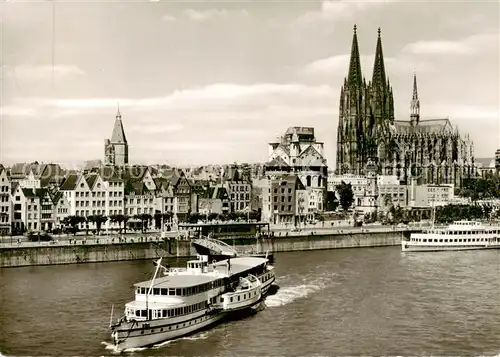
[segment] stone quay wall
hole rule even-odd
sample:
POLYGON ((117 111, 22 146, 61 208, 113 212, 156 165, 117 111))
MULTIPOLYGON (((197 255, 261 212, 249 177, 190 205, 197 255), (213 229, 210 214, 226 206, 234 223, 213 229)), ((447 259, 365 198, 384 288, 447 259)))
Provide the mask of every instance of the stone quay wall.
MULTIPOLYGON (((0 267, 18 267, 27 266, 117 261, 166 258, 195 256, 196 253, 189 240, 182 240, 171 238, 158 242, 119 242, 108 244, 68 244, 62 243, 33 246, 4 246, 0 248, 0 267)), ((225 239, 224 241, 242 253, 270 253, 327 249, 391 246, 400 245, 402 236, 409 236, 412 231, 400 231, 388 230, 384 232, 370 232, 328 233, 299 236, 300 235, 259 238, 243 238, 225 239)))

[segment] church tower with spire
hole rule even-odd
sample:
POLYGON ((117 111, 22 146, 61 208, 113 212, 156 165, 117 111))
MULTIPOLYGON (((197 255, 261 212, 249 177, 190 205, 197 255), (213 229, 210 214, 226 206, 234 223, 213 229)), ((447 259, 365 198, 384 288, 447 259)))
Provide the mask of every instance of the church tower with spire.
POLYGON ((348 173, 360 173, 360 162, 359 158, 363 151, 363 141, 359 139, 363 132, 363 128, 366 106, 366 84, 362 75, 359 49, 357 37, 357 28, 354 24, 353 38, 352 41, 349 68, 348 74, 341 89, 337 138, 337 160, 336 169, 339 174, 348 173))
POLYGON ((119 107, 118 107, 111 139, 105 139, 104 152, 105 150, 105 165, 120 166, 126 166, 128 163, 128 143, 124 131, 122 120, 122 118, 119 107))
POLYGON ((410 122, 412 127, 416 127, 419 123, 420 117, 420 104, 418 96, 417 87, 417 82, 416 75, 414 72, 413 85, 413 92, 412 99, 410 105, 410 122))

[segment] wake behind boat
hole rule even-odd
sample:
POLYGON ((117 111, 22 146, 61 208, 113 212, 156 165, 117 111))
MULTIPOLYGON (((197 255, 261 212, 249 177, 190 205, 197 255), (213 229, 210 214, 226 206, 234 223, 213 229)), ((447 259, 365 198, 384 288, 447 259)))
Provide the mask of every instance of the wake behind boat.
POLYGON ((161 265, 161 258, 156 262, 157 266, 152 280, 135 284, 135 300, 125 304, 125 314, 114 324, 110 324, 112 339, 116 350, 148 346, 187 335, 209 326, 232 314, 246 310, 252 310, 258 307, 268 292, 275 279, 274 268, 266 257, 244 256, 228 257, 219 261, 210 259, 210 255, 198 255, 197 259, 188 261, 187 268, 170 269, 161 265), (164 276, 157 277, 161 268, 164 276))

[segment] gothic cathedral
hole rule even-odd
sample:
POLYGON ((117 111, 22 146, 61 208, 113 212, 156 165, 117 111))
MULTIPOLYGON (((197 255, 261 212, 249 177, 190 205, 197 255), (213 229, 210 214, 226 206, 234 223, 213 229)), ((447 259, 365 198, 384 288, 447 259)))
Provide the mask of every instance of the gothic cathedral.
POLYGON ((452 126, 448 118, 420 120, 420 103, 418 97, 416 75, 413 79, 413 94, 410 104, 410 120, 395 120, 393 91, 388 78, 386 77, 380 28, 378 34, 372 79, 368 84, 362 75, 356 29, 354 25, 354 30, 348 74, 341 89, 337 139, 336 166, 336 174, 366 175, 367 165, 376 165, 378 174, 395 175, 404 183, 409 183, 409 179, 415 179, 418 184, 453 184, 457 187, 462 185, 462 180, 466 177, 474 175, 473 144, 467 134, 463 139, 457 128, 452 126))
POLYGON ((111 139, 105 139, 104 152, 105 165, 118 166, 126 166, 128 163, 128 143, 124 131, 121 114, 119 108, 118 108, 112 133, 111 139))

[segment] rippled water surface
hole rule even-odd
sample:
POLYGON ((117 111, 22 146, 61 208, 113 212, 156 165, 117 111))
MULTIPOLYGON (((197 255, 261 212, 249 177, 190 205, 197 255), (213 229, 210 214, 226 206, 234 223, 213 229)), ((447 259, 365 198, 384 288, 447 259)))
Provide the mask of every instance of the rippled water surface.
MULTIPOLYGON (((285 253, 276 255, 277 281, 280 287, 278 293, 265 299, 267 307, 256 315, 241 320, 220 324, 211 329, 148 349, 136 349, 126 354, 136 356, 244 356, 267 355, 298 356, 323 355, 498 355, 500 348, 500 250, 480 251, 402 254, 399 247, 388 247, 285 253)), ((133 298, 132 283, 150 278, 153 268, 152 261, 127 262, 0 269, 0 354, 7 356, 93 356, 114 355, 106 343, 109 339, 108 326, 112 303, 121 312, 124 303, 133 298)))

